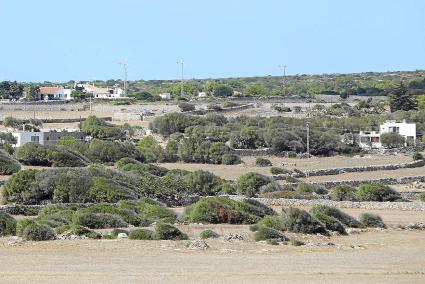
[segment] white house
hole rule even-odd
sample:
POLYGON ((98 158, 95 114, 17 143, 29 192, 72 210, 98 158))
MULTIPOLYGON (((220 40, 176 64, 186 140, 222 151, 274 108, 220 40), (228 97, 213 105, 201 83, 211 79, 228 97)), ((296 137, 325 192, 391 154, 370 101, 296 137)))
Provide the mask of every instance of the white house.
POLYGON ((88 94, 92 94, 93 98, 108 99, 115 99, 126 98, 122 95, 124 95, 124 93, 122 89, 116 86, 112 87, 106 87, 104 88, 95 86, 88 83, 82 85, 84 92, 88 94))
POLYGON ((39 90, 40 90, 38 99, 47 101, 50 100, 70 100, 72 99, 71 94, 72 90, 70 89, 66 89, 60 86, 55 86, 57 87, 40 87, 39 90))
POLYGON ((159 94, 159 97, 163 100, 170 100, 171 98, 171 94, 169 93, 163 93, 159 94))
POLYGON ((46 145, 56 144, 60 138, 67 136, 71 136, 81 140, 85 138, 85 134, 75 129, 59 129, 55 130, 47 129, 43 129, 39 132, 25 131, 13 132, 10 134, 16 139, 16 143, 13 147, 19 147, 27 143, 32 142, 39 144, 46 145))
POLYGON ((360 131, 359 138, 359 146, 363 148, 384 148, 380 140, 381 134, 386 133, 392 133, 390 132, 396 133, 402 136, 405 140, 405 146, 412 145, 416 144, 416 123, 408 123, 404 120, 402 121, 387 121, 380 125, 380 129, 379 132, 375 131, 360 131))

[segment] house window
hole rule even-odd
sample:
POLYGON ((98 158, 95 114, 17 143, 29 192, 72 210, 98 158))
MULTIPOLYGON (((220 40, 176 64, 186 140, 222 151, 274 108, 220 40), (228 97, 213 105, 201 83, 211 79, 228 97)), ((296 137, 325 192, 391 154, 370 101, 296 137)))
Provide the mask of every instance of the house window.
POLYGON ((399 127, 389 127, 389 132, 398 133, 399 133, 399 127))
POLYGON ((371 142, 374 143, 379 143, 380 141, 379 142, 380 138, 378 137, 371 137, 371 142))
POLYGON ((37 143, 38 145, 39 141, 39 137, 37 136, 31 136, 31 142, 37 143))

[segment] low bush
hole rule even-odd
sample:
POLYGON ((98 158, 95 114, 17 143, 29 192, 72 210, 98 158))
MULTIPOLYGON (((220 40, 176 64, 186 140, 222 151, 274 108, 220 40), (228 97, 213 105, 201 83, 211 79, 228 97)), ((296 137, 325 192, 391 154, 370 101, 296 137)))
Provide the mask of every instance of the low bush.
POLYGON ((259 229, 255 232, 255 236, 254 234, 255 241, 270 240, 282 241, 286 241, 288 240, 284 234, 283 234, 279 231, 272 228, 264 227, 259 227, 259 229))
POLYGON ((55 233, 52 228, 48 227, 47 225, 39 224, 35 222, 31 223, 26 226, 22 233, 22 237, 24 240, 31 241, 44 241, 51 240, 55 239, 55 233))
POLYGON ((16 231, 16 221, 13 217, 6 213, 2 212, 0 212, 0 236, 2 236, 15 235, 16 231))
POLYGON ((422 154, 418 152, 414 152, 412 156, 413 160, 423 160, 424 158, 422 154))
POLYGON ((356 195, 356 199, 359 201, 377 201, 381 202, 388 201, 393 201, 397 200, 401 198, 400 194, 396 191, 386 186, 378 184, 361 184, 357 190, 356 195))
POLYGON ((200 233, 200 238, 202 239, 217 238, 220 236, 217 233, 212 230, 208 229, 209 230, 205 230, 200 233))
POLYGON ((153 200, 146 198, 134 201, 128 200, 118 201, 118 208, 123 209, 132 210, 139 215, 145 220, 149 223, 158 222, 163 222, 174 223, 177 218, 176 214, 171 210, 167 208, 153 200))
POLYGON ((147 229, 133 229, 135 230, 131 230, 128 235, 129 239, 134 240, 152 240, 156 239, 156 235, 155 232, 152 231, 147 229))
POLYGON ((263 205, 258 204, 253 201, 244 201, 242 202, 223 197, 206 197, 208 198, 203 198, 194 204, 186 208, 185 216, 190 222, 201 223, 203 222, 208 223, 219 223, 242 224, 253 224, 257 222, 266 215, 274 213, 271 209, 263 205))
POLYGON ((195 109, 195 105, 188 103, 184 102, 180 102, 178 105, 178 106, 181 110, 183 112, 194 111, 195 109))
POLYGON ((239 193, 244 195, 248 197, 252 197, 258 194, 260 187, 261 187, 271 182, 270 178, 260 174, 252 172, 249 172, 249 173, 242 175, 239 179, 237 183, 237 189, 239 193))
POLYGON ((265 198, 276 199, 280 198, 287 199, 309 199, 307 200, 313 199, 317 199, 317 197, 312 195, 311 193, 302 193, 294 191, 290 189, 284 189, 286 190, 277 191, 265 192, 260 194, 260 197, 265 198))
POLYGON ((420 200, 424 202, 425 202, 425 192, 422 192, 420 195, 420 200))
POLYGON ((17 149, 14 154, 17 160, 26 165, 38 166, 69 167, 79 167, 88 166, 89 160, 81 154, 68 149, 63 146, 57 145, 43 145, 30 142, 32 143, 27 143, 17 149))
POLYGON ((327 215, 324 214, 320 212, 312 211, 314 212, 310 212, 314 218, 315 217, 318 220, 325 225, 326 229, 331 231, 335 231, 341 234, 347 234, 343 225, 339 220, 334 217, 327 215))
POLYGON ((98 233, 83 226, 79 225, 66 225, 59 227, 55 228, 55 232, 58 234, 62 234, 66 232, 73 234, 73 235, 84 236, 88 238, 97 239, 101 238, 101 235, 98 233))
POLYGON ((284 229, 290 232, 298 233, 313 234, 317 234, 317 233, 325 235, 329 235, 329 234, 324 225, 312 216, 306 211, 298 208, 290 207, 290 208, 283 210, 283 223, 284 229))
POLYGON ((334 207, 332 207, 324 205, 315 205, 310 209, 310 213, 314 216, 324 215, 329 216, 334 218, 343 224, 344 226, 352 228, 362 228, 363 226, 362 224, 353 217, 349 215, 334 207))
POLYGON ((1 150, 0 151, 0 175, 10 175, 17 172, 21 169, 21 167, 20 163, 7 153, 1 150))
POLYGON ((17 221, 16 228, 16 235, 19 237, 23 237, 23 232, 28 225, 35 223, 35 221, 31 219, 21 219, 17 221))
POLYGON ((272 166, 272 162, 268 159, 259 157, 255 159, 255 165, 258 166, 263 167, 272 166))
POLYGON ((271 174, 275 175, 284 174, 290 174, 291 172, 292 171, 283 168, 275 167, 271 167, 270 170, 271 174))
POLYGON ((272 216, 266 216, 259 222, 256 224, 260 227, 266 227, 281 231, 282 230, 284 230, 284 226, 282 216, 279 216, 276 215, 272 216))
POLYGON ((330 191, 330 196, 331 200, 340 201, 355 201, 356 197, 356 189, 350 186, 346 185, 340 185, 333 187, 330 191))
POLYGON ((118 160, 115 164, 117 168, 123 171, 128 172, 132 172, 141 175, 147 174, 148 173, 157 176, 161 177, 165 175, 168 171, 166 168, 150 164, 141 163, 141 162, 131 158, 125 158, 118 160))
POLYGON ((305 184, 301 183, 300 185, 299 183, 295 190, 300 193, 304 194, 309 193, 314 193, 322 195, 327 194, 327 190, 319 186, 310 184, 305 184))
POLYGON ((128 227, 128 223, 123 221, 120 216, 108 213, 99 213, 81 212, 77 212, 74 216, 73 220, 74 224, 80 225, 92 229, 118 228, 123 227, 128 227))
POLYGON ((386 226, 382 219, 379 215, 370 213, 361 213, 359 217, 360 222, 367 227, 373 227, 386 228, 386 226))
POLYGON ((163 223, 159 223, 155 225, 156 238, 163 240, 184 240, 188 239, 187 235, 183 233, 177 228, 171 225, 172 224, 163 223))
POLYGON ((125 135, 125 131, 122 127, 111 124, 95 116, 89 116, 88 118, 82 121, 80 127, 83 132, 95 138, 109 138, 122 139, 125 135))

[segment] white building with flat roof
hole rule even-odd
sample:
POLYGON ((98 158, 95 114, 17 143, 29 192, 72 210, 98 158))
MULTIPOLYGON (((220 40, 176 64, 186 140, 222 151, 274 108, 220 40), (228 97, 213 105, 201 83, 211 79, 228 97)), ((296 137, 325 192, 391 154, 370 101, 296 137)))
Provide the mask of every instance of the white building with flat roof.
POLYGON ((48 129, 43 129, 38 132, 29 131, 25 131, 11 132, 12 136, 16 139, 16 143, 12 146, 19 147, 24 145, 27 143, 31 142, 44 145, 50 145, 55 144, 63 137, 67 136, 71 136, 77 139, 81 140, 85 139, 85 134, 75 129, 54 129, 56 130, 48 129))
POLYGON ((363 148, 384 148, 380 140, 380 136, 385 133, 396 133, 402 136, 405 140, 405 146, 416 145, 416 123, 407 123, 406 120, 400 121, 390 120, 392 121, 387 121, 380 125, 379 132, 375 131, 360 131, 360 137, 359 146, 363 148))

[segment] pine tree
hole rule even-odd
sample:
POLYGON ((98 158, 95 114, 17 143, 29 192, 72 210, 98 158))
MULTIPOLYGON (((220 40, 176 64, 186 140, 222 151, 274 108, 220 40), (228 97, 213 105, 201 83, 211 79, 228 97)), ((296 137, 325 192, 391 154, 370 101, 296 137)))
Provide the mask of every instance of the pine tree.
POLYGON ((389 95, 389 100, 391 113, 396 111, 401 110, 407 111, 417 109, 417 105, 415 100, 412 95, 409 94, 407 89, 404 85, 403 82, 399 82, 401 83, 396 84, 393 89, 389 95))

